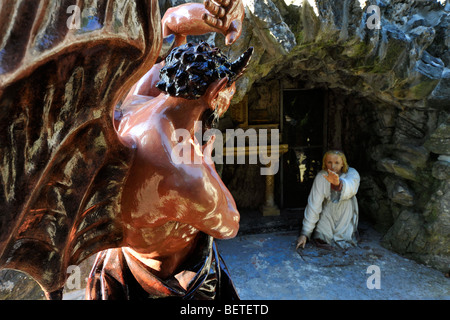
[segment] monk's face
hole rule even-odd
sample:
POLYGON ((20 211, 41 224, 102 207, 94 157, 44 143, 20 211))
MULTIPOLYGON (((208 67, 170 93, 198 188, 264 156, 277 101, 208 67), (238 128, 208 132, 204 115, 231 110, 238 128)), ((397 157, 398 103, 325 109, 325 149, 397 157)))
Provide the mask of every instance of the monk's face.
POLYGON ((338 155, 334 154, 328 154, 326 158, 326 165, 327 169, 333 171, 338 174, 340 174, 344 165, 342 158, 338 155))

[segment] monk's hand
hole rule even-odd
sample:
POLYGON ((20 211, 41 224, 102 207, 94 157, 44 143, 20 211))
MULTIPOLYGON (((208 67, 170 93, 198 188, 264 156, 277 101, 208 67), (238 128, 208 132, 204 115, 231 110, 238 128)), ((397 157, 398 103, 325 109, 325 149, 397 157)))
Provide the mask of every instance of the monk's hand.
POLYGON ((205 8, 209 13, 203 14, 202 18, 207 24, 220 30, 225 35, 226 41, 225 40, 226 45, 230 45, 235 42, 242 32, 242 27, 245 11, 241 0, 205 0, 204 3, 205 8))
POLYGON ((340 184, 339 175, 333 171, 328 169, 328 175, 323 175, 327 181, 334 185, 335 186, 339 186, 340 184))
POLYGON ((307 241, 307 237, 304 235, 300 235, 298 239, 297 240, 296 250, 301 247, 301 248, 305 248, 305 245, 307 241))

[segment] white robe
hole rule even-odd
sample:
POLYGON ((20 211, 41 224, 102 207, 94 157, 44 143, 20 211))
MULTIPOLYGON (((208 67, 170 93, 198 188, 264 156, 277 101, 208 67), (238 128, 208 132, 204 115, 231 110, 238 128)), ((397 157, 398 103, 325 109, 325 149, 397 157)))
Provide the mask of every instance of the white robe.
POLYGON ((356 239, 359 211, 356 196, 360 182, 360 177, 357 171, 353 168, 349 168, 348 172, 340 174, 340 179, 343 185, 341 191, 337 192, 331 190, 331 184, 322 176, 328 173, 323 170, 318 173, 315 179, 310 193, 308 199, 308 203, 305 209, 302 231, 301 233, 310 239, 313 233, 313 238, 318 238, 330 244, 338 245, 339 247, 346 248, 357 243, 356 239))

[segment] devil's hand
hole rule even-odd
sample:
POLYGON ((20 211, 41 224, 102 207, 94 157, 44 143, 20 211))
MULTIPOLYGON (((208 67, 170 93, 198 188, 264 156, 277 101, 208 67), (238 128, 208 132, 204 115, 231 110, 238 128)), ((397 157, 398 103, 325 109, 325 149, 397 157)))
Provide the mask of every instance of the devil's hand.
POLYGON ((230 45, 235 42, 242 32, 242 27, 245 11, 241 0, 205 0, 204 5, 210 14, 205 13, 202 18, 207 24, 220 30, 226 36, 226 45, 230 45))

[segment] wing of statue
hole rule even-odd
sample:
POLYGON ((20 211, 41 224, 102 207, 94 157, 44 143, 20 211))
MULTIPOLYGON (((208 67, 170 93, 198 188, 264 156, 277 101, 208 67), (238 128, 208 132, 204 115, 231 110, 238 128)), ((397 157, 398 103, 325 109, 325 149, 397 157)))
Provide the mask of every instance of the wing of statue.
POLYGON ((129 1, 125 0, 82 1, 68 0, 2 0, 0 7, 0 242, 0 267, 21 270, 32 276, 46 292, 57 291, 65 285, 68 265, 76 265, 89 256, 107 248, 120 246, 123 236, 120 215, 121 190, 133 157, 133 151, 120 142, 113 125, 114 106, 122 95, 154 64, 161 47, 161 31, 158 1, 150 0, 129 1))

